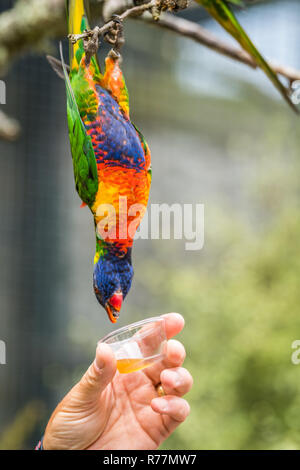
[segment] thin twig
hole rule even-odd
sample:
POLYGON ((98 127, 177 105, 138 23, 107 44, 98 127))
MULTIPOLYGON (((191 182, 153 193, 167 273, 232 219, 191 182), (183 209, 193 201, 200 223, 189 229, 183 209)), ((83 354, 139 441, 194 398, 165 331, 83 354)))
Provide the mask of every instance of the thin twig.
POLYGON ((299 80, 300 80, 300 71, 291 67, 287 66, 284 66, 271 61, 268 62, 271 68, 277 73, 283 76, 289 80, 289 84, 291 85, 294 81, 299 80))
MULTIPOLYGON (((151 17, 147 15, 136 18, 146 22, 174 32, 184 37, 190 38, 203 45, 217 52, 230 58, 245 64, 255 69, 257 65, 253 58, 245 51, 226 42, 221 40, 216 36, 201 26, 191 21, 166 13, 161 15, 159 21, 153 21, 151 17)), ((294 81, 300 79, 300 71, 289 67, 269 62, 270 67, 277 73, 287 78, 290 84, 294 81)))
MULTIPOLYGON (((100 37, 102 35, 114 27, 115 22, 112 20, 107 23, 101 27, 97 26, 93 29, 85 32, 81 34, 71 34, 67 37, 74 43, 82 39, 86 39, 90 38, 96 34, 100 37)), ((140 15, 146 11, 150 10, 156 6, 158 0, 152 0, 145 4, 139 5, 128 9, 119 15, 119 20, 123 20, 130 16, 132 17, 140 15)))
POLYGON ((167 29, 183 36, 194 40, 219 53, 246 64, 253 68, 256 68, 256 64, 252 58, 247 52, 232 45, 227 42, 221 40, 215 35, 196 23, 189 20, 171 15, 166 13, 161 16, 158 22, 154 22, 149 16, 143 16, 141 19, 151 24, 155 24, 163 29, 167 29))
MULTIPOLYGON (((0 16, 0 74, 4 73, 15 58, 30 50, 44 50, 47 46, 46 39, 60 37, 65 34, 66 25, 64 11, 65 0, 19 0, 13 8, 4 12, 0 16)), ((153 24, 191 39, 215 51, 252 68, 256 68, 257 64, 249 54, 241 49, 223 41, 199 25, 191 21, 168 14, 161 15, 159 21, 154 21, 153 16, 141 14, 148 11, 159 10, 163 2, 167 6, 175 2, 180 9, 180 2, 185 9, 185 0, 153 0, 147 3, 129 8, 131 0, 122 0, 119 7, 115 1, 115 6, 120 14, 121 20, 131 17, 139 18, 149 24, 153 24)), ((2 120, 0 114, 0 138, 13 139, 17 137, 19 130, 17 123, 6 116, 2 114, 2 120)), ((300 79, 300 71, 279 64, 268 62, 273 70, 288 80, 290 85, 295 81, 300 79)), ((101 27, 97 27, 93 30, 77 36, 76 40, 83 38, 89 38, 96 32, 101 36, 113 27, 115 21, 110 21, 101 27)), ((98 15, 102 10, 103 6, 109 0, 92 0, 98 15)))
MULTIPOLYGON (((122 20, 129 17, 134 17, 150 24, 154 24, 162 28, 167 29, 188 38, 192 39, 216 52, 249 66, 254 69, 257 69, 257 64, 253 58, 244 50, 232 45, 226 41, 221 40, 215 35, 196 23, 167 13, 161 14, 158 21, 154 21, 150 15, 142 15, 157 5, 157 0, 151 0, 150 2, 127 9, 118 17, 122 20)), ((269 65, 275 72, 288 79, 290 87, 293 81, 300 79, 300 71, 293 68, 274 63, 269 61, 269 65)), ((112 28, 115 22, 110 21, 101 27, 96 26, 93 30, 81 34, 73 35, 68 35, 72 42, 76 42, 81 39, 86 39, 92 37, 95 33, 99 37, 112 28)))

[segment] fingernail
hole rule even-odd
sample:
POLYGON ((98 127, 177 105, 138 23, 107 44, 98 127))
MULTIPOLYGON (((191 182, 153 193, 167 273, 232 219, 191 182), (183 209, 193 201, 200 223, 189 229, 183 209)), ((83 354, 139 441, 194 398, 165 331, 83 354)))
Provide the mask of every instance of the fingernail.
POLYGON ((178 372, 172 371, 166 371, 166 375, 168 372, 169 376, 169 382, 171 379, 171 385, 175 388, 179 388, 182 384, 182 378, 178 372))
POLYGON ((96 355, 96 359, 95 361, 98 368, 99 369, 103 369, 105 365, 105 363, 102 357, 103 347, 100 343, 97 344, 96 355))
POLYGON ((167 400, 163 400, 165 399, 161 400, 160 399, 159 408, 161 412, 167 412, 169 407, 167 400))
POLYGON ((184 317, 179 313, 175 312, 172 314, 177 317, 179 320, 183 322, 184 325, 185 322, 184 317))
POLYGON ((182 384, 182 380, 180 376, 179 378, 178 374, 174 382, 175 388, 179 388, 182 384))

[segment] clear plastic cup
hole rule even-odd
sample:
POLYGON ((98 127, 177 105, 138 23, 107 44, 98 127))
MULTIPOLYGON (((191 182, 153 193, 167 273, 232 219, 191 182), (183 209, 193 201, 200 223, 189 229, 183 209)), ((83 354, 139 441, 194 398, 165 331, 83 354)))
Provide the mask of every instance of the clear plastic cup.
POLYGON ((162 315, 157 317, 149 318, 126 326, 115 331, 109 334, 99 341, 106 343, 111 347, 115 354, 117 361, 117 367, 120 373, 128 373, 140 370, 150 366, 156 362, 161 360, 165 357, 166 341, 165 319, 162 315))

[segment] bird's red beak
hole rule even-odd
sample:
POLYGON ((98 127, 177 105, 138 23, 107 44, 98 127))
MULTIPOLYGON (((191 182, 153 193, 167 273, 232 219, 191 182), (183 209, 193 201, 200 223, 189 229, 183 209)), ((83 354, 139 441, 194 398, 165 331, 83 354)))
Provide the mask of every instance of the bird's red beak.
POLYGON ((105 308, 108 314, 109 318, 112 323, 116 323, 119 317, 119 312, 120 312, 123 300, 123 296, 121 292, 117 292, 113 294, 113 295, 108 301, 105 306, 105 308))

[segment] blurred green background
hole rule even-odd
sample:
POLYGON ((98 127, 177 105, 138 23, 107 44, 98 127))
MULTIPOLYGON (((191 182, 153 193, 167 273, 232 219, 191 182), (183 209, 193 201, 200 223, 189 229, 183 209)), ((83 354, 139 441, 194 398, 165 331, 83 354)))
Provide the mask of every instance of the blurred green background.
MULTIPOLYGON (((194 387, 188 396, 192 414, 163 445, 167 449, 300 449, 300 367, 291 363, 292 342, 300 337, 300 177, 300 121, 283 102, 263 75, 207 50, 191 41, 134 21, 127 21, 123 65, 131 98, 132 118, 145 135, 152 151, 153 180, 150 203, 203 203, 205 207, 205 244, 201 251, 185 251, 185 240, 137 240, 133 256, 135 279, 119 322, 119 326, 157 314, 175 310, 185 315, 186 325, 179 339, 184 342, 187 352, 186 366, 194 375, 194 387)), ((75 191, 66 125, 64 84, 52 72, 44 57, 32 55, 16 62, 6 77, 7 103, 3 109, 20 120, 23 131, 17 143, 0 143, 0 337, 7 345, 7 365, 0 365, 0 449, 32 448, 42 434, 52 410, 92 361, 97 341, 112 329, 92 290, 92 269, 94 245, 93 224, 88 209, 79 209, 80 201, 75 191)), ((300 3, 290 0, 257 3, 237 15, 265 56, 300 69, 300 3)), ((225 38, 226 34, 199 9, 184 12, 183 16, 193 19, 225 38)), ((10 7, 14 2, 6 0, 1 2, 0 12, 10 7)), ((57 42, 52 48, 57 54, 57 42)))

